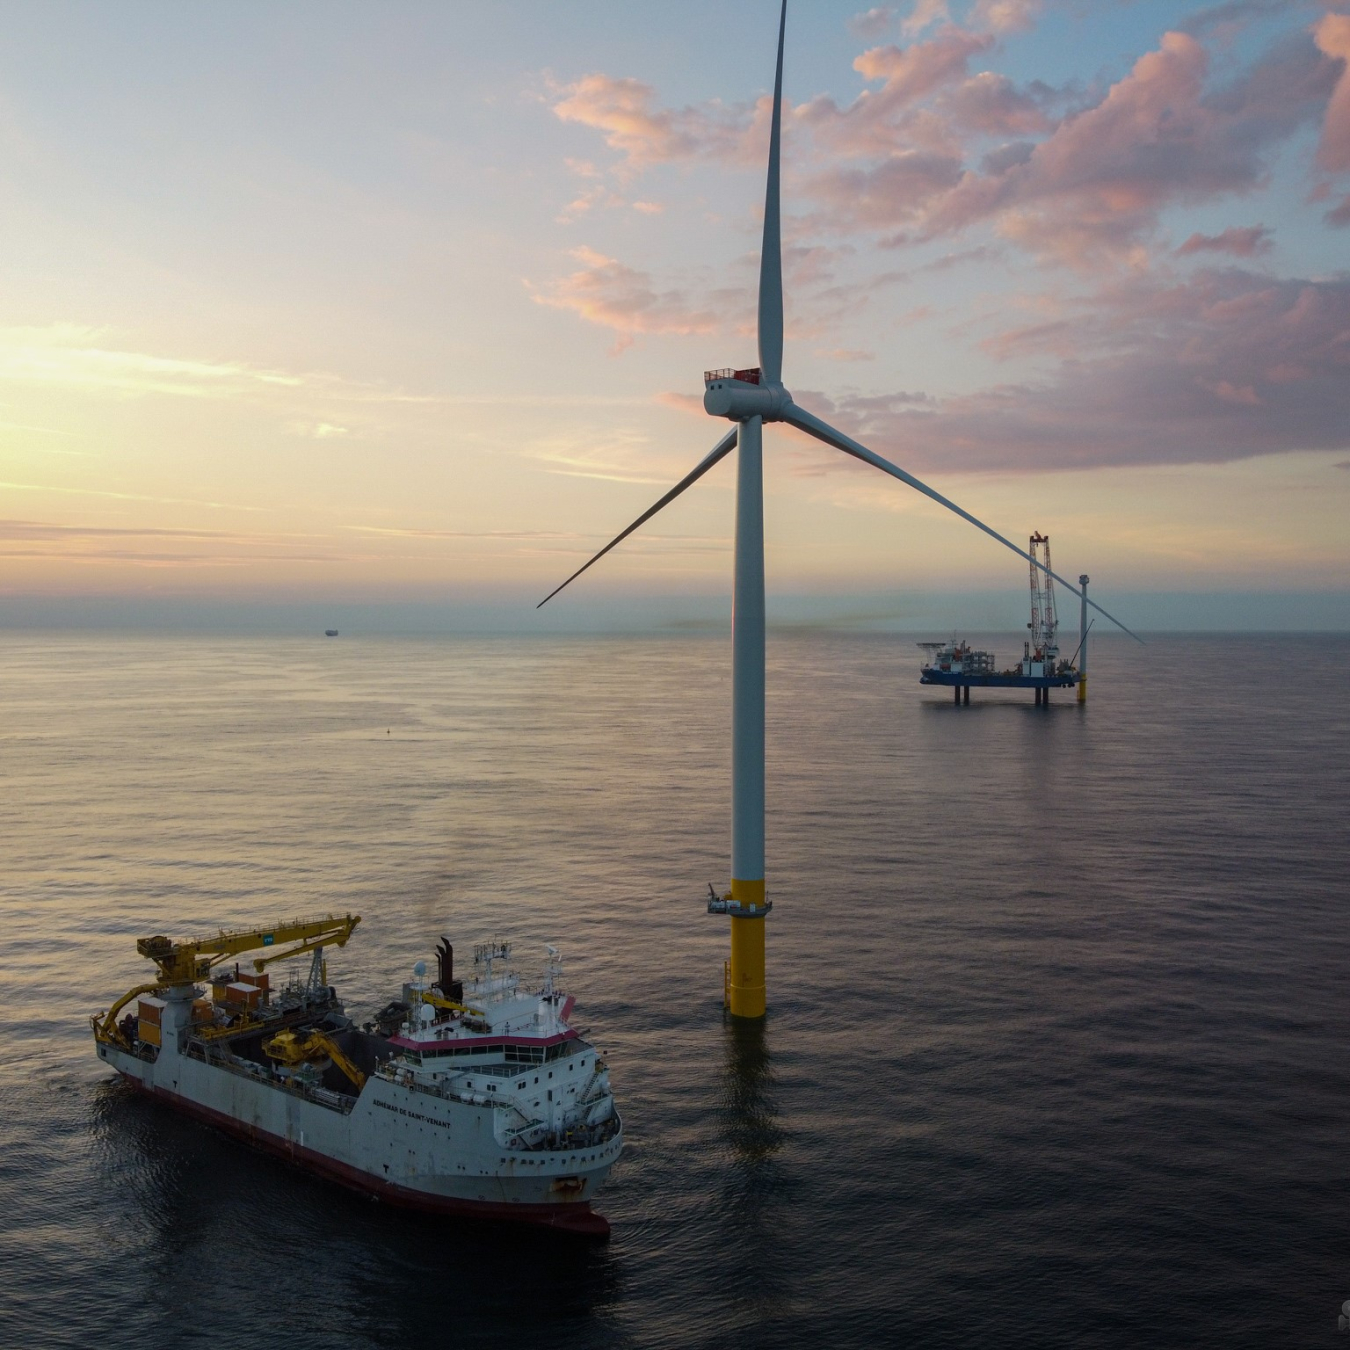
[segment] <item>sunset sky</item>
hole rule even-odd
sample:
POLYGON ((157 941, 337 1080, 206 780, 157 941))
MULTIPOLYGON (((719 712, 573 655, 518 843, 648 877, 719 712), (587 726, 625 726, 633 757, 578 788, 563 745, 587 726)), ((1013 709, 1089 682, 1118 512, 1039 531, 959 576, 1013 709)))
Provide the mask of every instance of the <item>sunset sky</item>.
MULTIPOLYGON (((529 631, 534 603, 698 461, 725 430, 701 408, 703 369, 754 363, 753 308, 777 3, 625 3, 11 3, 1 7, 0 618, 231 605, 427 606, 529 631)), ((1156 615, 1204 626, 1214 614, 1274 615, 1287 595, 1315 625, 1350 627, 1350 3, 1246 0, 1207 6, 1102 0, 928 0, 877 8, 802 0, 789 7, 784 97, 788 389, 815 410, 1013 537, 1049 532, 1058 568, 1156 615)), ((889 593, 1024 597, 1023 564, 902 485, 778 427, 765 434, 769 593, 844 618, 889 593)), ((729 460, 551 606, 550 624, 587 623, 604 611, 670 621, 723 605, 729 592, 734 471, 729 460)))

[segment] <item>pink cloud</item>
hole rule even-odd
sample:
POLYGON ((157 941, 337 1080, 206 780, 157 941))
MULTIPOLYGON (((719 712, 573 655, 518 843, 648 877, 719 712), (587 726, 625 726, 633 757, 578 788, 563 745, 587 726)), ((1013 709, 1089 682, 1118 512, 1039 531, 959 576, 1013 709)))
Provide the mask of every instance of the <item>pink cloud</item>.
POLYGON ((600 130, 608 146, 624 155, 631 168, 640 169, 653 164, 711 154, 734 154, 751 121, 747 110, 715 103, 681 110, 655 109, 655 90, 636 79, 591 74, 566 88, 564 97, 552 107, 557 118, 600 130))
POLYGON ((570 202, 566 205, 555 219, 560 223, 568 223, 598 208, 620 207, 625 204, 623 199, 606 186, 597 184, 582 191, 570 202))
POLYGON ((1230 44, 1252 21, 1288 10, 1289 0, 1226 0, 1190 15, 1180 26, 1181 30, 1196 36, 1211 36, 1226 45, 1230 44))
POLYGON ((929 236, 955 232, 981 219, 993 218, 1004 237, 1037 252, 1082 265, 1102 255, 1128 255, 1154 227, 1160 210, 1172 203, 1195 203, 1255 189, 1267 173, 1266 150, 1316 113, 1330 86, 1331 64, 1306 41, 1277 47, 1233 85, 1211 94, 1206 91, 1207 55, 1197 40, 1183 33, 1169 33, 1097 105, 1063 120, 1049 137, 1011 157, 1013 162, 987 173, 966 172, 958 186, 927 205, 922 231, 929 236))
POLYGON ((1174 286, 1135 276, 1104 290, 1065 317, 1011 334, 994 348, 1002 355, 1044 354, 1055 360, 1048 377, 920 405, 913 394, 847 397, 832 402, 820 395, 796 391, 803 404, 831 418, 871 447, 918 471, 1047 470, 1129 464, 1216 462, 1301 450, 1350 449, 1350 281, 1277 280, 1232 268, 1201 273, 1174 286))
POLYGON ((1008 134, 1008 127, 1046 127, 1031 101, 1003 77, 984 73, 969 77, 970 58, 993 47, 995 38, 947 24, 931 39, 904 47, 888 46, 872 48, 855 59, 855 69, 870 83, 880 82, 880 89, 865 89, 851 102, 841 107, 832 97, 820 96, 792 109, 791 124, 798 135, 797 160, 838 166, 842 163, 917 153, 943 155, 959 161, 963 154, 963 133, 1008 134))
POLYGON ((970 20, 973 26, 1001 34, 1023 31, 1032 28, 1042 7, 1041 0, 977 0, 970 20))
POLYGON ((846 21, 846 26, 851 33, 864 40, 873 40, 883 35, 894 20, 896 12, 894 8, 889 6, 878 6, 855 14, 846 21))
POLYGON ((701 394, 693 394, 681 391, 661 391, 655 395, 655 402, 676 411, 703 419, 707 418, 701 394))
POLYGON ((1320 166, 1330 171, 1350 170, 1350 15, 1330 13, 1323 16, 1313 30, 1318 49, 1328 57, 1342 63, 1341 74, 1327 106, 1318 156, 1320 166))
MULTIPOLYGON (((617 354, 631 345, 635 337, 717 332, 734 336, 743 356, 727 356, 727 363, 752 360, 757 257, 749 254, 741 260, 746 278, 741 284, 711 288, 697 295, 682 287, 659 288, 651 275, 584 246, 570 251, 582 267, 542 288, 527 285, 536 303, 573 312, 581 319, 619 334, 613 351, 617 354)), ((908 281, 908 273, 895 270, 872 275, 859 282, 836 281, 833 265, 852 249, 789 245, 782 258, 790 296, 785 333, 790 341, 812 339, 846 319, 855 317, 888 288, 908 281)))
POLYGON ((882 230, 923 223, 933 203, 952 193, 962 181, 962 162, 954 156, 916 151, 900 151, 875 166, 843 164, 807 179, 806 188, 813 199, 824 205, 834 218, 844 217, 861 227, 882 230))
POLYGON ((875 353, 864 349, 846 348, 835 348, 829 349, 817 348, 814 354, 824 359, 842 362, 863 362, 875 360, 875 353))
POLYGON ((1175 252, 1180 256, 1188 256, 1202 252, 1222 252, 1237 257, 1250 257, 1270 251, 1273 246, 1269 230, 1262 226, 1231 227, 1214 236, 1193 233, 1175 252))
POLYGON ((955 74, 964 72, 971 56, 993 44, 990 38, 949 26, 937 38, 903 48, 891 45, 869 49, 854 60, 854 68, 869 82, 882 81, 884 86, 882 93, 873 97, 873 102, 893 106, 911 102, 946 82, 955 74))
POLYGON ((948 253, 924 265, 918 271, 925 272, 939 272, 951 270, 972 263, 991 261, 1001 256, 997 249, 984 245, 954 253, 948 253))
POLYGON ((1234 81, 1218 89, 1208 87, 1209 59, 1201 43, 1186 33, 1169 33, 1095 104, 1053 121, 1049 111, 1056 94, 1047 88, 1021 88, 992 71, 969 74, 969 60, 988 49, 995 38, 948 26, 927 42, 867 51, 854 63, 864 78, 883 82, 844 108, 823 97, 796 108, 792 124, 813 137, 819 169, 804 171, 804 194, 819 207, 818 227, 874 230, 892 245, 956 234, 978 223, 991 223, 1006 240, 1044 257, 1084 266, 1106 259, 1140 263, 1164 209, 1249 193, 1266 182, 1273 147, 1320 113, 1338 78, 1337 65, 1303 33, 1276 45, 1234 81), (1000 139, 975 168, 966 160, 982 138, 1000 139))
MULTIPOLYGON (((937 21, 942 25, 921 42, 871 47, 853 62, 868 87, 847 105, 823 95, 789 110, 789 144, 798 177, 797 195, 815 204, 811 228, 876 231, 891 245, 952 235, 983 222, 1021 249, 1081 267, 1119 260, 1142 266, 1163 210, 1253 192, 1267 183, 1274 148, 1309 120, 1324 120, 1319 162, 1329 170, 1350 162, 1350 14, 1327 14, 1308 32, 1289 34, 1222 88, 1211 85, 1208 52, 1192 32, 1169 32, 1094 104, 1061 115, 1062 95, 1042 85, 1018 86, 1005 75, 971 66, 997 49, 1001 35, 1032 23, 1039 7, 1030 0, 982 0, 971 9, 966 28, 942 19, 943 5, 921 3, 906 22, 913 31, 937 21)), ((624 159, 623 171, 696 156, 757 162, 771 101, 734 107, 716 102, 677 110, 657 108, 652 88, 637 81, 591 74, 568 88, 554 110, 560 118, 594 127, 624 159)), ((1274 11, 1267 0, 1237 0, 1196 16, 1192 28, 1204 32, 1274 11)), ((584 210, 592 198, 582 193, 572 211, 584 210)), ((1236 236, 1229 251, 1246 257, 1236 236)), ((882 22, 881 9, 863 17, 882 22)), ((1329 223, 1344 223, 1338 207, 1329 223)))
POLYGON ((537 303, 572 311, 589 322, 612 329, 620 335, 615 351, 623 350, 638 334, 683 334, 711 332, 719 326, 718 312, 713 307, 694 304, 680 289, 657 290, 650 275, 584 247, 574 250, 572 255, 585 266, 531 296, 537 303))
POLYGON ((920 33, 937 23, 947 21, 949 17, 947 5, 947 0, 914 0, 913 11, 902 23, 902 32, 908 36, 920 33))
POLYGON ((991 136, 1006 137, 1024 136, 1048 132, 1053 125, 1041 103, 1027 91, 1021 90, 1006 76, 987 71, 976 74, 944 94, 939 105, 955 125, 963 130, 991 136))

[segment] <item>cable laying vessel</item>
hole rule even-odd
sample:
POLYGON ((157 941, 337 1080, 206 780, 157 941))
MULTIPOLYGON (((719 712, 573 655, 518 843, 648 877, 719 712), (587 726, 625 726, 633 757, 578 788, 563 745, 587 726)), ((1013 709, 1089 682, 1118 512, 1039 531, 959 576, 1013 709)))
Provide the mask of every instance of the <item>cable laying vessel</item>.
POLYGON ((527 990, 509 964, 510 944, 490 943, 475 947, 474 976, 455 980, 453 949, 444 938, 437 950, 438 978, 427 980, 425 962, 416 962, 413 979, 370 1021, 357 1027, 327 980, 324 947, 344 946, 360 919, 348 914, 228 932, 186 943, 159 936, 138 940, 137 950, 156 964, 158 975, 91 1019, 98 1056, 138 1090, 268 1151, 377 1200, 420 1210, 542 1224, 589 1236, 606 1236, 609 1222, 590 1208, 593 1198, 622 1150, 623 1134, 604 1059, 569 1021, 575 1001, 557 984, 562 965, 551 947, 542 989, 527 990), (278 959, 312 953, 307 975, 273 988, 266 968, 278 959), (251 960, 252 971, 226 967, 241 953, 291 945, 251 960))

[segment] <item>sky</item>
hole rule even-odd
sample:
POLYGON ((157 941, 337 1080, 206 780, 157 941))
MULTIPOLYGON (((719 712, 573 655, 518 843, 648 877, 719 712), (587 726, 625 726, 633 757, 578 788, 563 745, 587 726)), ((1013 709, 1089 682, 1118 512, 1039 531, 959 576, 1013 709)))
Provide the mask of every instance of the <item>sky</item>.
MULTIPOLYGON (((777 11, 775 2, 426 4, 22 3, 0 3, 0 622, 78 622, 119 614, 172 623, 232 609, 502 628, 675 625, 725 613, 729 605, 734 467, 728 460, 537 616, 535 602, 702 459, 726 428, 701 410, 704 369, 755 364, 753 317, 777 11)), ((1092 574, 1095 596, 1146 627, 1350 627, 1350 3, 1249 0, 1207 5, 1101 0, 923 0, 873 8, 798 0, 790 6, 784 80, 785 382, 796 399, 1014 538, 1049 533, 1057 571, 1092 574)), ((766 527, 770 616, 847 623, 1015 622, 1027 602, 1024 563, 900 484, 779 426, 766 429, 766 527)))

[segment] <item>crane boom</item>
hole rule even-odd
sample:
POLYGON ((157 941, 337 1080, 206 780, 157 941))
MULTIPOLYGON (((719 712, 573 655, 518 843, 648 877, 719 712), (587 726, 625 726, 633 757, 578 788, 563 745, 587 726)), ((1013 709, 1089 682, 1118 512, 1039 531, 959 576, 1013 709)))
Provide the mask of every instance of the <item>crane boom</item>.
POLYGON ((138 953, 156 962, 160 973, 160 984, 167 987, 191 984, 207 978, 213 967, 245 952, 293 942, 298 945, 253 962, 259 971, 272 961, 299 954, 324 945, 345 946, 361 917, 349 914, 340 918, 330 915, 321 918, 298 919, 266 927, 236 930, 221 930, 213 936, 186 942, 175 942, 161 935, 140 939, 136 943, 138 953))
POLYGON ((422 1002, 437 1008, 469 1014, 478 1018, 483 1018, 487 1015, 481 1010, 434 993, 429 990, 423 990, 417 993, 422 1002))
POLYGON ((1049 537, 1036 532, 1030 536, 1029 555, 1030 559, 1031 621, 1028 626, 1031 631, 1031 647, 1037 659, 1054 659, 1059 652, 1056 638, 1057 618, 1052 579, 1049 570, 1051 565, 1049 537))
POLYGON ((263 957, 253 959, 251 963, 256 971, 260 973, 268 966, 275 962, 297 956, 327 945, 331 942, 335 945, 343 945, 325 934, 321 934, 313 938, 301 942, 295 947, 263 957))
POLYGON ((96 1036, 102 1040, 113 1042, 127 1049, 127 1042, 118 1027, 116 1021, 118 1013, 133 1000, 144 994, 156 993, 162 987, 157 983, 148 983, 134 988, 124 995, 104 1014, 95 1015, 91 1020, 96 1036))

